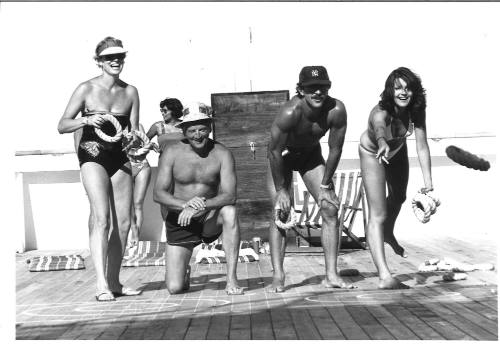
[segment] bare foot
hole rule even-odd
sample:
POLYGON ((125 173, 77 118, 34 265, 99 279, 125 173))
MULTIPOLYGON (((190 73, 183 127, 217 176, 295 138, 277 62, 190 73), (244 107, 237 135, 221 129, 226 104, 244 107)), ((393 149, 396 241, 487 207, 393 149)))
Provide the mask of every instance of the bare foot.
POLYGON ((394 237, 391 238, 387 237, 384 241, 392 248, 396 255, 398 255, 404 258, 407 258, 408 256, 403 247, 399 245, 399 244, 397 241, 394 237))
POLYGON ((98 291, 95 297, 98 302, 106 302, 115 301, 115 297, 113 295, 109 290, 104 290, 106 291, 98 291))
POLYGON ((347 283, 341 280, 341 279, 334 281, 327 280, 327 278, 326 278, 322 281, 322 285, 326 287, 327 288, 335 288, 350 289, 354 289, 355 287, 353 284, 347 283))
POLYGON ((284 285, 282 281, 278 279, 274 279, 272 283, 267 289, 268 292, 280 293, 285 291, 285 289, 284 285))
POLYGON ((184 279, 184 282, 183 291, 188 291, 190 287, 190 279, 191 267, 192 266, 188 265, 186 271, 184 279))
POLYGON ((283 274, 282 276, 274 274, 272 283, 267 289, 268 292, 280 293, 285 291, 285 287, 284 285, 285 281, 285 277, 283 274))
POLYGON ((244 289, 240 287, 237 286, 227 285, 225 289, 227 295, 243 295, 244 293, 244 289))
POLYGON ((407 285, 403 283, 392 277, 388 277, 390 278, 382 279, 380 281, 378 287, 380 289, 394 290, 399 289, 407 289, 411 288, 407 285))

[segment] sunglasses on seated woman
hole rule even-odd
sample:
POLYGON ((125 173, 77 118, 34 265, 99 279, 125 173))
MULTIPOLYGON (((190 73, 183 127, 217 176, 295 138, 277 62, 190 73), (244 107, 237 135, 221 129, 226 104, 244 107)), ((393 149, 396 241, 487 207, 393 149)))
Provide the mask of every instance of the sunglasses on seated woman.
POLYGON ((100 56, 101 59, 105 61, 110 61, 117 60, 121 61, 125 59, 126 55, 125 53, 117 53, 119 54, 114 54, 104 55, 100 56))

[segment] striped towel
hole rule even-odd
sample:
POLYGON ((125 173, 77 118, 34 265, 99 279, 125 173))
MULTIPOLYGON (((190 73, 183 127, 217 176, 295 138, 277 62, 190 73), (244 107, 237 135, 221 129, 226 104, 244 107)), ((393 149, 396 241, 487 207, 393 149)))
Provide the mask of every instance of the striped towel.
POLYGON ((125 252, 122 262, 122 266, 127 267, 152 266, 165 266, 165 250, 166 246, 165 242, 149 241, 139 241, 137 245, 133 247, 128 248, 125 252))
POLYGON ((78 255, 66 255, 62 256, 39 256, 31 258, 27 260, 28 266, 29 271, 33 272, 37 272, 59 270, 70 270, 85 269, 84 260, 82 256, 78 255))
MULTIPOLYGON (((202 244, 200 249, 196 255, 195 259, 195 263, 204 264, 226 263, 226 259, 224 251, 222 249, 222 244, 218 243, 214 243, 206 245, 202 244)), ((257 261, 259 260, 259 256, 253 249, 248 241, 242 241, 240 244, 240 248, 239 253, 238 262, 245 263, 257 261)))
POLYGON ((165 253, 166 247, 166 242, 152 241, 140 241, 134 246, 126 249, 125 254, 125 256, 130 256, 135 254, 152 253, 158 253, 160 254, 165 253))
MULTIPOLYGON (((205 264, 226 263, 226 258, 225 256, 219 257, 202 257, 199 262, 196 263, 205 264)), ((246 256, 241 256, 241 254, 238 258, 238 262, 242 263, 246 263, 253 262, 259 260, 257 257, 257 260, 254 256, 250 255, 246 256)))

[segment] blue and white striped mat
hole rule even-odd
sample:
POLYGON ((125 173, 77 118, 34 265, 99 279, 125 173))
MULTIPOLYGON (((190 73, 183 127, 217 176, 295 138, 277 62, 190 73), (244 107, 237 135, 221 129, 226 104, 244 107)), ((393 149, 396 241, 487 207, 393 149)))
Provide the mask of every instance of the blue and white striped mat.
POLYGON ((27 260, 28 266, 29 271, 34 272, 50 271, 59 270, 70 270, 85 269, 84 258, 79 255, 64 255, 62 256, 39 256, 31 258, 27 260))

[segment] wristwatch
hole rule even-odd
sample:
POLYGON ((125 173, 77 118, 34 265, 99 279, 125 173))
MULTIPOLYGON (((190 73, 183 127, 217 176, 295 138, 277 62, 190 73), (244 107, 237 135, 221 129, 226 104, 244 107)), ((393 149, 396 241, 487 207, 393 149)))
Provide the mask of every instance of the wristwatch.
POLYGON ((322 189, 333 190, 334 188, 333 182, 330 182, 330 183, 326 185, 322 184, 320 184, 320 188, 322 189))

